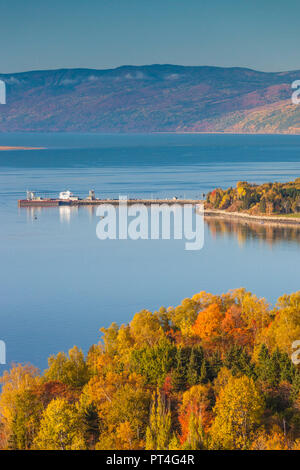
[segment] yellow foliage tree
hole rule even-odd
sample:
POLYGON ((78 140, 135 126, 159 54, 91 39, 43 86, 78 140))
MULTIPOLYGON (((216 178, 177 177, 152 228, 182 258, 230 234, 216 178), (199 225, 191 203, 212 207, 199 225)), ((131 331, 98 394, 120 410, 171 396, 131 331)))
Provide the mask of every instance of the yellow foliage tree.
POLYGON ((38 369, 29 364, 24 365, 18 364, 14 364, 10 371, 5 371, 0 381, 2 385, 2 391, 0 397, 0 419, 1 425, 5 439, 2 446, 6 447, 11 436, 13 423, 15 417, 17 398, 26 391, 37 389, 41 384, 41 380, 38 369))
POLYGON ((251 446, 251 450, 288 450, 289 448, 287 441, 284 435, 281 431, 275 430, 269 434, 262 432, 258 433, 251 446))
POLYGON ((83 435, 81 417, 75 405, 69 404, 65 399, 57 398, 59 399, 52 400, 44 412, 41 422, 39 432, 34 441, 34 448, 42 450, 82 450, 86 448, 83 435))
POLYGON ((234 377, 229 378, 226 386, 221 390, 214 407, 215 419, 210 434, 212 447, 218 449, 245 449, 249 448, 256 427, 260 422, 264 406, 263 400, 256 388, 253 380, 245 376, 236 378, 234 377))
POLYGON ((147 310, 143 310, 140 312, 135 314, 130 324, 130 332, 136 343, 138 347, 145 345, 154 346, 157 342, 164 337, 164 333, 158 317, 151 312, 147 310))
POLYGON ((284 295, 278 299, 275 311, 275 319, 262 333, 261 338, 261 342, 265 342, 272 351, 277 347, 282 351, 290 355, 292 351, 292 343, 300 338, 300 291, 299 291, 290 295, 284 295))

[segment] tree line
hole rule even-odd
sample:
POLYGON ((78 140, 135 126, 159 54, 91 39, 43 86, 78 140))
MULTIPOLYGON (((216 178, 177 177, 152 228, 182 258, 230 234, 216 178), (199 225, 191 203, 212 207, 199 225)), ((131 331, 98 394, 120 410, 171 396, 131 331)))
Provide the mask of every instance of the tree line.
POLYGON ((264 214, 295 214, 300 213, 300 178, 296 178, 295 181, 286 183, 265 183, 261 185, 253 184, 246 182, 238 182, 235 189, 231 187, 225 190, 218 188, 208 193, 206 197, 206 207, 209 208, 232 211, 246 211, 253 215, 264 214))

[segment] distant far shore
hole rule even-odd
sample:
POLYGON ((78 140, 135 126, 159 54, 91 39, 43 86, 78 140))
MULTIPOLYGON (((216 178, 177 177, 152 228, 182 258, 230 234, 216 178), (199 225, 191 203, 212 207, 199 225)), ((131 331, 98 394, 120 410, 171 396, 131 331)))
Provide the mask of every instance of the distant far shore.
POLYGON ((4 151, 19 150, 37 150, 46 149, 43 147, 27 147, 19 146, 21 147, 5 146, 0 146, 0 151, 4 151))
POLYGON ((186 135, 199 135, 197 134, 204 135, 233 135, 238 136, 242 135, 249 136, 280 136, 284 135, 295 136, 300 136, 300 130, 297 132, 281 131, 283 132, 265 132, 261 131, 261 132, 231 131, 192 131, 186 130, 188 131, 153 131, 148 134, 163 134, 186 135))

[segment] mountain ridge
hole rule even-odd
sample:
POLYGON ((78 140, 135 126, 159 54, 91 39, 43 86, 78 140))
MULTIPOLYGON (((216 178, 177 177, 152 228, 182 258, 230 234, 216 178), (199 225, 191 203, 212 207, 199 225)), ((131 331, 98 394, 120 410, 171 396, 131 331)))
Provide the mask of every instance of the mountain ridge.
POLYGON ((292 82, 300 79, 300 71, 274 72, 263 72, 241 67, 193 66, 186 66, 167 64, 155 64, 140 66, 123 66, 112 69, 104 69, 68 68, 1 74, 0 79, 6 83, 7 95, 7 104, 0 107, 0 132, 56 132, 177 132, 271 133, 281 133, 300 134, 300 106, 292 105, 292 82))

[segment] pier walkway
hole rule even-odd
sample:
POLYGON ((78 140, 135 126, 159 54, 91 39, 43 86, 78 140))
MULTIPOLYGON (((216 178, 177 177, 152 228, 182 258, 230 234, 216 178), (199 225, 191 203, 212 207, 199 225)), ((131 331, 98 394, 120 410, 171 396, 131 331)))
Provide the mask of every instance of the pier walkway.
POLYGON ((155 204, 161 204, 174 205, 172 204, 183 205, 188 204, 195 205, 204 203, 204 200, 186 199, 129 199, 125 200, 119 199, 72 199, 68 200, 58 199, 47 199, 38 198, 34 199, 28 199, 18 200, 18 207, 45 207, 68 206, 95 206, 102 205, 106 204, 117 205, 121 204, 125 202, 129 205, 138 204, 148 205, 155 204))

